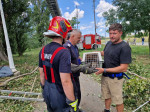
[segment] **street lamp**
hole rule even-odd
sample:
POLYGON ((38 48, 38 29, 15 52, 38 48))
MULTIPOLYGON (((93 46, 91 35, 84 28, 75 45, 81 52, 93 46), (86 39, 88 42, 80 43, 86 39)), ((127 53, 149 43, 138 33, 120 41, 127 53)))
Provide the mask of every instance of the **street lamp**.
POLYGON ((7 49, 8 58, 9 62, 9 67, 11 68, 12 72, 16 72, 17 70, 15 68, 13 59, 10 45, 9 41, 8 34, 5 21, 4 14, 2 6, 2 4, 1 0, 0 1, 0 9, 2 21, 4 32, 5 38, 7 49))

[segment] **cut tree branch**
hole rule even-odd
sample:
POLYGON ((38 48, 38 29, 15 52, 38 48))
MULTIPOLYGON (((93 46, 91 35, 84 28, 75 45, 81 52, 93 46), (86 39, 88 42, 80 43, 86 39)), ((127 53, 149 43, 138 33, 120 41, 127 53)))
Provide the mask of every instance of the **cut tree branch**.
POLYGON ((144 77, 142 77, 138 75, 135 73, 133 73, 127 70, 127 74, 128 73, 132 75, 134 75, 142 79, 146 80, 146 78, 144 77))
POLYGON ((0 82, 0 87, 5 86, 6 86, 9 81, 22 77, 33 73, 39 68, 37 66, 32 72, 23 74, 15 77, 13 77, 1 83, 0 82))

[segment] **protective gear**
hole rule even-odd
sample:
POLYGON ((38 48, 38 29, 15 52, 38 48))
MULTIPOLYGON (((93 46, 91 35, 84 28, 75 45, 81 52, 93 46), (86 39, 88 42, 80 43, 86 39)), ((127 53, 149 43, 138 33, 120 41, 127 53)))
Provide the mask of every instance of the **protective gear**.
POLYGON ((110 110, 108 110, 104 109, 104 112, 110 112, 110 110))
POLYGON ((66 102, 71 108, 70 107, 70 112, 79 112, 79 109, 77 103, 78 105, 78 99, 77 99, 74 101, 72 101, 67 98, 66 97, 66 102))
POLYGON ((42 89, 44 89, 44 85, 43 85, 40 83, 42 89))
POLYGON ((97 72, 98 70, 92 67, 90 69, 90 64, 85 65, 81 65, 71 64, 71 69, 72 73, 81 72, 83 72, 85 74, 89 74, 97 72))
POLYGON ((46 35, 47 37, 54 36, 60 36, 64 38, 62 39, 66 38, 68 31, 72 30, 72 28, 70 24, 65 18, 58 16, 57 16, 53 18, 50 22, 48 31, 43 33, 45 37, 46 35))
POLYGON ((119 80, 123 78, 123 76, 125 76, 129 79, 132 79, 126 75, 128 74, 122 73, 103 73, 104 78, 105 77, 108 77, 114 79, 116 76, 118 79, 119 80))

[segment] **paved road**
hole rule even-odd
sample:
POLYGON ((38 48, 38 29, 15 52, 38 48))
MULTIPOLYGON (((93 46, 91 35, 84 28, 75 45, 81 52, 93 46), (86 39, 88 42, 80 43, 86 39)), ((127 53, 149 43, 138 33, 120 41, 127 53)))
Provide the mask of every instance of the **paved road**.
MULTIPOLYGON (((142 44, 143 43, 139 42, 135 44, 138 45, 142 46, 142 44)), ((145 42, 143 46, 148 46, 148 42, 145 42)), ((128 44, 133 45, 133 43, 131 42, 128 44)), ((106 43, 101 43, 104 44, 106 43)))
MULTIPOLYGON (((92 78, 91 79, 90 75, 81 74, 80 78, 81 88, 82 95, 81 104, 80 104, 82 109, 86 111, 87 112, 103 112, 104 108, 104 101, 100 98, 101 96, 101 85, 92 78)), ((116 112, 116 109, 113 107, 111 107, 111 112, 116 112)))
MULTIPOLYGON (((137 42, 139 43, 136 43, 136 45, 141 45, 142 47, 142 43, 141 42, 137 42)), ((145 42, 143 46, 148 46, 148 42, 145 42)), ((132 45, 131 41, 130 44, 132 45)))

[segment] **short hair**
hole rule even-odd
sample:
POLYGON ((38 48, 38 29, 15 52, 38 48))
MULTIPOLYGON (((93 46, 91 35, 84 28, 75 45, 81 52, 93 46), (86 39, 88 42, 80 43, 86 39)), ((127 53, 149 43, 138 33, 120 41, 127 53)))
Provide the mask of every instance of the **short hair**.
POLYGON ((82 34, 80 30, 78 29, 75 29, 71 30, 70 33, 69 31, 67 35, 67 39, 68 41, 71 35, 72 37, 72 35, 77 33, 77 32, 81 34, 82 34))
POLYGON ((78 32, 78 33, 82 34, 80 30, 78 29, 73 29, 70 33, 70 34, 74 34, 78 32))
POLYGON ((118 23, 116 23, 112 24, 109 28, 109 32, 111 30, 118 30, 119 32, 122 31, 122 25, 118 23))

